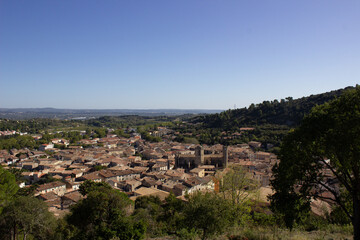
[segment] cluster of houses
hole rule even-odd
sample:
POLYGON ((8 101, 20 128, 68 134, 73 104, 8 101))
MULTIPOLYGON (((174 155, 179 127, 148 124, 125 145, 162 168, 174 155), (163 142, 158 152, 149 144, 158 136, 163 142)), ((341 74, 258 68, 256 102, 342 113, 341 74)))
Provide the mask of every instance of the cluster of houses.
POLYGON ((24 133, 13 130, 3 130, 5 131, 0 131, 0 137, 3 136, 9 136, 17 134, 20 135, 24 135, 28 134, 26 132, 24 133))
MULTIPOLYGON (((104 138, 94 139, 82 139, 77 146, 69 146, 69 142, 64 139, 54 139, 48 144, 43 145, 36 151, 25 149, 7 151, 5 150, 0 151, 0 163, 5 166, 9 165, 24 170, 22 174, 25 181, 20 186, 28 187, 49 178, 53 181, 38 186, 34 195, 43 200, 49 205, 49 209, 59 214, 84 197, 78 191, 81 183, 87 180, 98 182, 107 182, 114 188, 126 193, 133 200, 140 196, 149 195, 155 195, 163 199, 172 192, 180 198, 195 191, 214 191, 216 183, 214 177, 215 171, 227 166, 223 165, 219 166, 206 161, 206 155, 196 166, 189 168, 183 168, 176 166, 176 160, 184 156, 188 159, 193 159, 189 156, 194 155, 194 159, 203 154, 209 153, 214 158, 225 149, 222 145, 204 146, 200 149, 198 145, 165 141, 157 143, 152 143, 145 141, 138 136, 133 136, 129 138, 125 138, 110 134, 104 138), (57 145, 66 145, 66 148, 53 148, 57 145), (88 146, 83 148, 80 144, 88 146)), ((265 152, 255 152, 254 150, 258 143, 251 143, 227 147, 225 152, 219 155, 220 160, 226 157, 229 165, 234 164, 243 166, 254 179, 258 180, 261 186, 268 186, 271 175, 271 168, 277 160, 275 155, 265 152)))

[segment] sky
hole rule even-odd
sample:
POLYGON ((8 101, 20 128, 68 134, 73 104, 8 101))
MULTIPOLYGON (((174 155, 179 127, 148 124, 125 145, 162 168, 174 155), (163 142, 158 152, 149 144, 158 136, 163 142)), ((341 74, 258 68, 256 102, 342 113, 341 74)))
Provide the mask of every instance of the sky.
POLYGON ((279 0, 172 0, 135 0, 56 0, 0 0, 0 108, 29 108, 46 107, 80 109, 223 109, 247 107, 251 104, 289 97, 298 98, 356 85, 360 82, 360 0, 303 0, 299 1, 279 0))

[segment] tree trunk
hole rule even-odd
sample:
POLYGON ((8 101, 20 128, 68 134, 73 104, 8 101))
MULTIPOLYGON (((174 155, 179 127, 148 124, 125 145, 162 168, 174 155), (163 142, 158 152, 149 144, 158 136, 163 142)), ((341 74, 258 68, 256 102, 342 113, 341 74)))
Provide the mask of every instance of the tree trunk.
POLYGON ((353 199, 353 221, 352 221, 354 232, 354 240, 360 240, 360 200, 355 196, 353 199))
POLYGON ((207 236, 206 237, 207 231, 205 230, 203 230, 202 240, 206 240, 207 236))
POLYGON ((16 227, 14 227, 13 238, 15 240, 16 240, 16 227))

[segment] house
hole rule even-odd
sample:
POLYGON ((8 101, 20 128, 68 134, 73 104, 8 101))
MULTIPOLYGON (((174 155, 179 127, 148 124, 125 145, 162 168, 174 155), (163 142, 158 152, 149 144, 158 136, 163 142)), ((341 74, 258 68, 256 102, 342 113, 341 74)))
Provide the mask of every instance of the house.
POLYGON ((144 177, 142 180, 142 185, 145 187, 152 188, 156 188, 154 189, 159 188, 157 187, 162 184, 161 183, 160 181, 156 181, 156 180, 150 177, 144 177))
POLYGON ((195 169, 191 169, 190 172, 191 173, 199 177, 204 177, 205 175, 205 169, 203 168, 193 168, 195 169))
MULTIPOLYGON (((215 175, 216 169, 214 165, 204 165, 197 167, 200 169, 204 169, 204 176, 211 175, 215 175)), ((201 177, 200 175, 199 177, 201 177)))
POLYGON ((72 182, 66 181, 65 184, 66 182, 66 186, 67 192, 71 192, 74 191, 79 190, 79 188, 82 182, 72 182))
POLYGON ((47 175, 47 171, 42 171, 44 172, 22 172, 21 175, 23 176, 27 183, 31 184, 39 181, 41 177, 45 175, 46 173, 47 175))
POLYGON ((187 188, 182 184, 176 184, 173 188, 173 193, 177 196, 181 196, 185 195, 186 191, 187 193, 187 188))
POLYGON ((140 186, 142 185, 142 182, 138 180, 133 179, 131 180, 127 180, 123 181, 124 186, 123 189, 124 191, 128 192, 132 192, 140 186))
POLYGON ((103 176, 100 175, 98 171, 97 172, 93 172, 88 174, 83 175, 79 178, 77 178, 77 180, 82 181, 90 180, 96 182, 101 182, 103 180, 103 176))
POLYGON ((190 176, 190 175, 184 172, 184 169, 176 169, 174 170, 169 170, 165 172, 165 175, 168 176, 173 179, 174 178, 176 178, 180 180, 184 180, 192 176, 190 176))
POLYGON ((119 189, 123 187, 124 184, 123 183, 116 180, 108 180, 108 182, 106 183, 108 183, 114 188, 119 188, 119 189))
POLYGON ((22 167, 23 169, 31 171, 38 167, 38 163, 31 161, 32 162, 28 161, 30 162, 24 162, 22 165, 22 167))
POLYGON ((143 174, 149 170, 149 168, 147 167, 137 166, 135 166, 131 169, 138 172, 140 172, 140 174, 143 174))
POLYGON ((158 162, 154 164, 151 169, 153 170, 151 171, 164 171, 168 170, 168 164, 163 162, 158 162))
POLYGON ((66 191, 66 184, 62 182, 58 181, 54 181, 56 182, 52 182, 41 185, 39 185, 35 194, 35 196, 39 196, 38 195, 47 193, 52 192, 58 195, 62 196, 66 191))
POLYGON ((99 174, 102 179, 102 181, 107 182, 110 180, 117 180, 117 176, 113 171, 109 170, 101 170, 100 169, 99 174))
POLYGON ((96 160, 94 161, 96 165, 107 166, 105 167, 109 166, 112 161, 111 159, 107 158, 106 159, 102 159, 96 160))
POLYGON ((51 139, 51 141, 54 145, 55 144, 61 145, 68 146, 70 142, 68 141, 70 140, 63 139, 53 138, 55 139, 51 139))
POLYGON ((134 191, 134 196, 129 198, 134 201, 135 201, 137 197, 144 196, 155 196, 159 197, 162 202, 169 194, 169 192, 167 192, 157 189, 142 187, 134 191))
POLYGON ((271 154, 267 152, 257 151, 259 152, 255 152, 255 158, 256 160, 260 160, 268 162, 270 162, 270 158, 271 154))
POLYGON ((169 192, 174 192, 173 190, 175 185, 180 184, 177 181, 169 180, 167 181, 166 182, 162 184, 160 188, 164 191, 169 192))
POLYGON ((270 178, 269 175, 258 171, 253 171, 252 178, 258 182, 259 182, 260 186, 263 187, 269 186, 270 182, 270 178))
POLYGON ((111 161, 109 165, 109 167, 120 166, 128 166, 129 164, 129 162, 127 160, 119 158, 114 158, 116 159, 111 159, 111 161))
POLYGON ((240 161, 239 165, 243 167, 245 170, 250 171, 254 171, 255 169, 255 163, 253 161, 249 161, 241 160, 240 161))
POLYGON ((193 193, 197 191, 214 191, 215 187, 215 183, 214 182, 210 176, 208 176, 203 178, 195 177, 190 178, 183 183, 187 188, 188 186, 188 192, 189 194, 193 193))
POLYGON ((44 201, 50 209, 60 209, 61 207, 61 197, 53 192, 48 192, 50 193, 46 193, 38 195, 37 198, 44 201))
POLYGON ((54 148, 54 144, 53 143, 49 143, 47 144, 43 144, 39 146, 39 150, 42 151, 48 150, 54 148))
POLYGON ((135 171, 132 169, 126 169, 128 170, 124 170, 114 171, 114 173, 117 177, 117 180, 120 181, 128 180, 136 178, 140 178, 140 172, 135 171))
POLYGON ((53 192, 48 192, 50 193, 46 193, 38 195, 37 198, 44 201, 52 201, 56 199, 59 199, 59 196, 53 192))
POLYGON ((79 191, 74 191, 66 193, 61 197, 61 209, 67 209, 71 206, 75 204, 79 201, 84 198, 79 191))
POLYGON ((261 147, 261 143, 256 141, 251 141, 247 144, 251 147, 256 148, 260 148, 261 147))

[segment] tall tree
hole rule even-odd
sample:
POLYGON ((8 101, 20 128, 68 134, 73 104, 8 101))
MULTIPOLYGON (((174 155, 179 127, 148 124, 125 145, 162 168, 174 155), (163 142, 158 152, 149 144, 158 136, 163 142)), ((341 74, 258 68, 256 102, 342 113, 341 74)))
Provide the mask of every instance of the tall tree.
POLYGON ((294 220, 301 218, 296 212, 307 211, 312 198, 322 199, 339 205, 353 224, 354 232, 354 239, 360 240, 360 89, 358 85, 355 90, 350 90, 337 99, 314 108, 309 115, 304 118, 300 126, 290 133, 284 140, 280 153, 280 163, 273 168, 274 178, 272 185, 276 192, 272 197, 272 206, 286 217, 289 227, 294 220), (353 203, 351 209, 346 206, 349 200, 353 203), (343 197, 350 195, 350 199, 343 197))
POLYGON ((53 215, 48 211, 46 204, 42 201, 30 196, 21 196, 17 198, 4 208, 3 212, 0 218, 0 228, 2 239, 22 239, 26 240, 29 235, 36 239, 48 239, 54 229, 55 225, 55 219, 53 215))
POLYGON ((193 228, 202 232, 202 239, 206 239, 211 236, 217 234, 223 233, 232 223, 232 219, 231 218, 233 209, 231 204, 228 200, 224 199, 217 195, 212 193, 204 193, 198 192, 188 197, 188 202, 186 205, 184 212, 185 217, 185 221, 190 231, 193 228))
POLYGON ((253 190, 257 189, 256 186, 257 186, 256 182, 251 179, 250 178, 241 166, 236 166, 227 169, 225 174, 221 174, 217 175, 217 179, 219 182, 219 193, 226 199, 231 199, 233 204, 241 205, 247 201, 248 197, 253 190))
POLYGON ((111 239, 117 237, 121 239, 139 239, 143 238, 145 231, 145 226, 140 222, 134 222, 130 216, 129 216, 132 209, 132 202, 125 194, 113 189, 102 186, 88 193, 86 198, 77 203, 71 210, 71 214, 68 218, 68 223, 76 227, 78 231, 74 239, 111 239))
POLYGON ((95 182, 91 180, 86 180, 81 184, 79 188, 79 192, 84 196, 93 191, 99 190, 99 189, 103 188, 112 189, 112 188, 108 183, 104 182, 95 182))
POLYGON ((16 180, 15 176, 8 171, 4 169, 0 166, 0 215, 4 206, 5 207, 12 200, 19 188, 16 182, 16 180))

